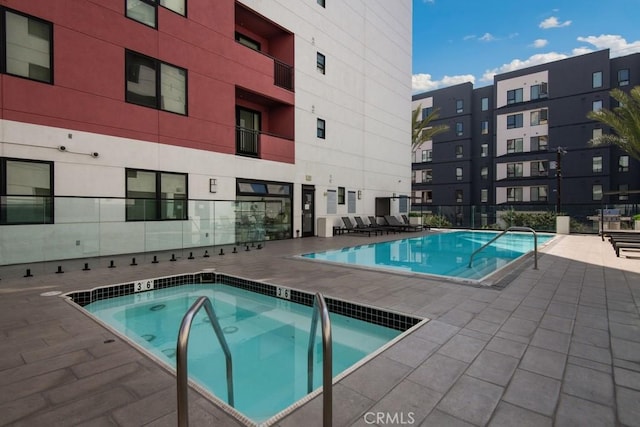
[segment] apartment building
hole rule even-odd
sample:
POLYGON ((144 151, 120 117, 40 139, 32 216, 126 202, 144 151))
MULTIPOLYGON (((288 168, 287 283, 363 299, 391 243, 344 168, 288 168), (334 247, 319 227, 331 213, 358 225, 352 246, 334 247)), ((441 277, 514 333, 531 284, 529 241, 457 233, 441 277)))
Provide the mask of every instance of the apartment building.
MULTIPOLYGON (((412 165, 412 182, 413 208, 427 210, 437 206, 447 206, 466 217, 469 211, 486 212, 504 209, 508 206, 526 206, 534 210, 554 210, 560 205, 561 211, 578 215, 593 214, 595 204, 636 204, 640 202, 640 195, 630 191, 640 189, 640 164, 615 146, 589 146, 588 141, 595 136, 612 132, 609 128, 587 118, 588 111, 615 107, 608 93, 614 88, 628 90, 640 84, 640 53, 611 59, 608 49, 494 76, 494 85, 474 89, 470 82, 413 96, 413 108, 420 106, 425 116, 434 108, 439 108, 440 116, 435 122, 449 125, 448 132, 438 135, 415 150, 412 165)), ((493 220, 485 216, 484 222, 493 220)))
POLYGON ((0 0, 2 62, 0 66, 0 264, 206 246, 238 242, 238 226, 247 219, 263 221, 262 239, 282 239, 318 235, 317 218, 337 224, 342 214, 371 214, 377 197, 410 192, 408 164, 410 137, 406 122, 411 106, 411 2, 357 1, 328 3, 320 0, 219 0, 131 0, 111 1, 75 0, 0 0))

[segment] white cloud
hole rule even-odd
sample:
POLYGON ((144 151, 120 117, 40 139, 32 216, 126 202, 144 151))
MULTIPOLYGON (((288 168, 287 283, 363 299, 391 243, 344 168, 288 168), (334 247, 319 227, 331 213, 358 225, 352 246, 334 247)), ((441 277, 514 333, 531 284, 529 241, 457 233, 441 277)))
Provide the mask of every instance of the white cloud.
POLYGON ((485 82, 492 82, 495 75, 533 66, 567 58, 569 55, 553 52, 533 55, 525 60, 515 59, 510 62, 492 70, 487 70, 479 80, 485 82))
POLYGON ((635 41, 630 43, 626 41, 626 39, 619 35, 603 35, 598 36, 578 37, 577 40, 581 42, 585 42, 595 46, 599 50, 606 49, 606 48, 610 49, 610 56, 613 57, 623 56, 640 52, 640 40, 635 41))
POLYGON ((432 4, 436 3, 435 2, 435 0, 423 0, 423 3, 432 4))
POLYGON ((486 33, 478 39, 481 41, 489 42, 495 40, 495 38, 492 34, 488 33, 486 33))
POLYGON ((536 39, 531 45, 532 47, 537 48, 541 48, 547 45, 548 44, 548 40, 544 39, 536 39))
POLYGON ((542 21, 539 25, 539 27, 543 29, 556 28, 565 27, 571 25, 572 21, 568 20, 563 22, 559 22, 557 17, 553 16, 550 17, 542 21))
POLYGON ((419 93, 434 90, 443 87, 447 87, 467 82, 475 83, 475 77, 472 75, 445 76, 440 80, 433 80, 431 74, 426 74, 422 73, 412 75, 412 89, 413 93, 419 93))
POLYGON ((476 35, 466 35, 468 36, 464 36, 463 39, 465 41, 473 39, 477 38, 476 37, 476 35))

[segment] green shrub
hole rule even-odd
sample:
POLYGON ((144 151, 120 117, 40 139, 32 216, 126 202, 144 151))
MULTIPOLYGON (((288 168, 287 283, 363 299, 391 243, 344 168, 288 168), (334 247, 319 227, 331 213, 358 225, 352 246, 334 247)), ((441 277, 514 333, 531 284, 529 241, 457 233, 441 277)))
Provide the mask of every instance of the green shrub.
POLYGON ((500 219, 505 222, 507 228, 513 226, 523 226, 532 228, 535 230, 555 230, 556 224, 556 216, 555 212, 545 211, 547 212, 522 212, 511 210, 501 216, 500 219))
POLYGON ((451 227, 451 223, 445 216, 441 215, 425 215, 423 218, 423 224, 430 227, 438 228, 442 228, 451 227))

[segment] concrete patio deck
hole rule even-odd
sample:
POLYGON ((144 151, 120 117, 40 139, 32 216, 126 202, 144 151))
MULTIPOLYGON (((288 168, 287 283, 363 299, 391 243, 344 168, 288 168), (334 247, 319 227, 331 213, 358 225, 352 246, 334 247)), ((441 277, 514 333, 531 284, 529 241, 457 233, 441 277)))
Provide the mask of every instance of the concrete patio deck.
MULTIPOLYGON (((595 236, 561 236, 543 250, 537 271, 528 260, 502 289, 480 288, 442 281, 311 262, 290 258, 302 253, 391 239, 399 235, 371 237, 346 235, 333 238, 310 238, 271 242, 263 249, 224 255, 205 258, 194 251, 195 260, 187 260, 188 252, 172 263, 168 254, 159 254, 160 263, 151 264, 151 255, 137 259, 138 266, 130 266, 131 257, 119 257, 0 267, 0 425, 30 426, 176 426, 176 377, 59 297, 41 296, 44 292, 86 289, 98 286, 214 268, 221 272, 310 291, 433 319, 334 385, 334 426, 404 425, 445 426, 640 426, 640 258, 617 258, 610 244, 595 236), (23 277, 28 267, 34 277, 23 277), (54 273, 60 264, 64 274, 54 273), (107 268, 112 259, 117 268, 107 268), (91 269, 83 272, 85 261, 91 269)), ((190 394, 190 421, 193 426, 238 426, 238 422, 193 390, 190 394)), ((317 397, 276 423, 283 427, 322 425, 321 397, 317 397)))

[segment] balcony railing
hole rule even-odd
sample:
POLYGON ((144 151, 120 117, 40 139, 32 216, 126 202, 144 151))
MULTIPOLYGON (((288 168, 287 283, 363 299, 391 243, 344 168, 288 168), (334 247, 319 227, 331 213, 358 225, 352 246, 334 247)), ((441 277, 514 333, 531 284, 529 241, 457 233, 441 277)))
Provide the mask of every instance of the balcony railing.
POLYGON ((293 67, 278 60, 274 58, 274 83, 275 85, 291 91, 293 91, 293 67))
POLYGON ((241 127, 236 127, 236 154, 241 155, 254 157, 258 157, 259 155, 260 131, 258 130, 245 128, 241 127))

